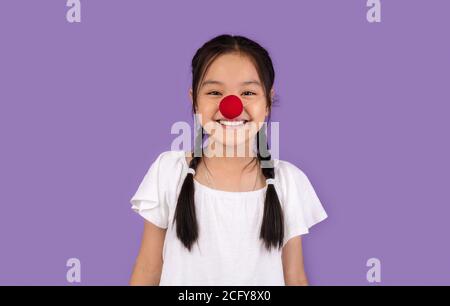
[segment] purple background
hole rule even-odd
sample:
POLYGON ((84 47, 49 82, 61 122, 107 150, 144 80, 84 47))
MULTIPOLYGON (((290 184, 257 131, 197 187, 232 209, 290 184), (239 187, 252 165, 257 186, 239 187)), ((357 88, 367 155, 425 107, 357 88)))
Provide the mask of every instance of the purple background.
POLYGON ((378 257, 382 265, 382 285, 405 284, 450 284, 449 207, 449 124, 450 36, 449 1, 382 1, 382 23, 367 23, 365 0, 341 1, 210 1, 82 0, 82 23, 72 25, 65 20, 66 1, 2 0, 0 6, 0 133, 1 137, 0 180, 0 284, 49 284, 66 285, 66 259, 76 257, 82 261, 82 285, 127 284, 140 243, 143 219, 131 211, 129 201, 152 161, 164 150, 169 150, 173 136, 169 129, 175 121, 192 121, 188 96, 190 81, 190 61, 195 52, 206 40, 223 33, 247 35, 267 48, 274 59, 279 104, 273 109, 272 120, 281 122, 280 158, 294 163, 308 175, 330 217, 315 227, 304 239, 306 269, 312 285, 347 284, 366 285, 367 258, 378 257))

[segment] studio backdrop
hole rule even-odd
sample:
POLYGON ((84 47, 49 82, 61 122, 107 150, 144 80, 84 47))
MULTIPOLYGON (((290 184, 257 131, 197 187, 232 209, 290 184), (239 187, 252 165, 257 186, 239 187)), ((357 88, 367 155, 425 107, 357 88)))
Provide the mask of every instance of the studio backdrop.
POLYGON ((144 219, 131 210, 130 200, 148 169, 161 152, 170 150, 178 132, 173 125, 182 121, 193 127, 192 105, 189 96, 192 56, 204 42, 220 34, 243 35, 263 45, 270 53, 276 73, 275 82, 276 102, 272 107, 271 121, 279 123, 277 149, 278 158, 291 162, 306 173, 329 217, 303 236, 303 252, 306 270, 311 285, 450 285, 449 205, 450 107, 449 83, 450 79, 449 1, 366 0, 262 1, 101 0, 59 1, 1 0, 0 9, 0 285, 128 285, 141 240, 144 219))

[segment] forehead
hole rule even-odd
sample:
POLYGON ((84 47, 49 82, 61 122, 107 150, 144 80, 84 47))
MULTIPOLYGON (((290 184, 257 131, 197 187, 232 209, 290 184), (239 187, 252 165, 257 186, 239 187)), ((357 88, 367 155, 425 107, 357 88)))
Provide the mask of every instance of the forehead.
POLYGON ((234 85, 239 85, 245 82, 253 81, 260 82, 259 76, 255 66, 251 59, 248 56, 235 53, 221 55, 212 62, 207 70, 203 79, 202 85, 213 84, 217 84, 219 83, 210 81, 217 81, 223 84, 234 85))

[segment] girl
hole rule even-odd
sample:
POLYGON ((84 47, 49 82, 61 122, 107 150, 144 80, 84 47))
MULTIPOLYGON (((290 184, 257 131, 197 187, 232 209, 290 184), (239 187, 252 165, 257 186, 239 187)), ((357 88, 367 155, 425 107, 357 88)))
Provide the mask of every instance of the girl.
POLYGON ((145 219, 145 223, 141 246, 130 281, 130 285, 308 285, 303 265, 301 235, 308 233, 308 228, 328 217, 307 176, 293 164, 261 154, 260 143, 263 150, 267 148, 264 125, 265 118, 270 115, 274 94, 273 86, 275 73, 268 52, 256 42, 241 36, 220 35, 204 44, 196 53, 192 61, 192 86, 190 94, 194 115, 200 116, 201 131, 197 136, 195 150, 196 154, 176 150, 162 152, 152 164, 131 200, 132 208, 145 219), (233 150, 233 155, 216 156, 212 153, 221 147, 225 153, 233 150), (253 150, 237 156, 236 149, 242 145, 253 150), (231 139, 213 131, 231 132, 235 137, 231 139), (203 143, 203 130, 209 135, 206 148, 203 143), (230 106, 232 111, 239 110, 230 121, 230 106), (263 166, 267 161, 271 167, 263 166))

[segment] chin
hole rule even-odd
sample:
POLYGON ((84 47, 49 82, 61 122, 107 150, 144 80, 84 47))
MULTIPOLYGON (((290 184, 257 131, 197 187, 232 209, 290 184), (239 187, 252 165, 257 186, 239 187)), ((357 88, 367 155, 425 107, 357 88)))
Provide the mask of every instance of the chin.
POLYGON ((213 136, 211 140, 212 140, 214 144, 213 149, 214 150, 216 154, 215 156, 226 156, 226 154, 230 154, 233 156, 235 156, 241 152, 242 152, 243 156, 248 156, 249 152, 252 152, 252 146, 250 142, 249 142, 247 138, 242 139, 238 139, 235 141, 230 141, 226 142, 216 139, 213 136))

